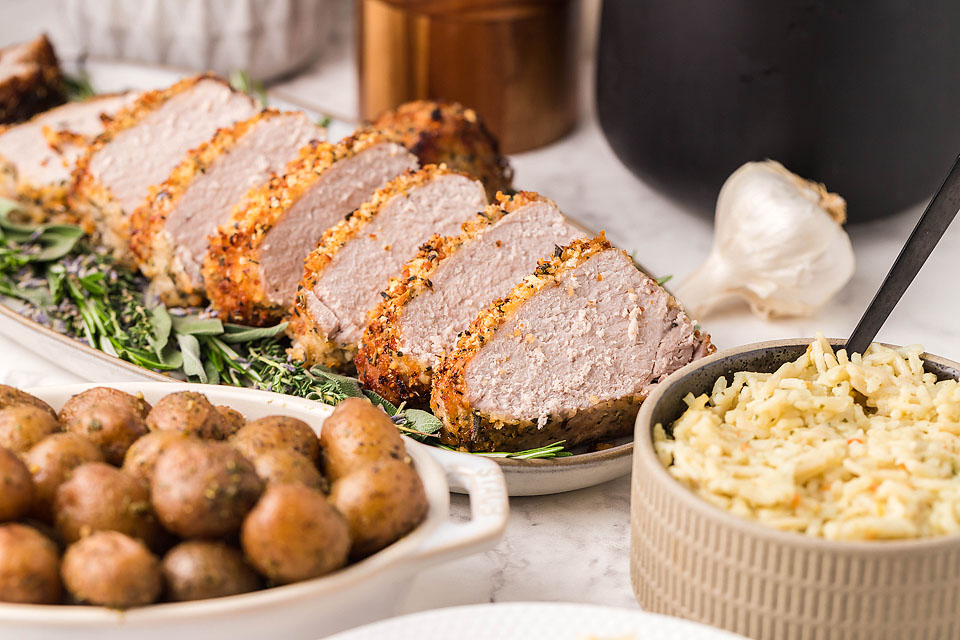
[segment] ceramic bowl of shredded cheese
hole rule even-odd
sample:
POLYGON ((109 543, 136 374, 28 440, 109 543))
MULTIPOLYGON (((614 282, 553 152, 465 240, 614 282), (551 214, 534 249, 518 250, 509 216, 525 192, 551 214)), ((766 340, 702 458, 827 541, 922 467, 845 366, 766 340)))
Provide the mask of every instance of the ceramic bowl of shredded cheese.
POLYGON ((815 339, 778 341, 749 345, 709 356, 674 373, 646 400, 637 418, 633 475, 631 575, 638 600, 645 609, 694 619, 752 637, 775 638, 845 638, 960 637, 960 428, 960 364, 925 354, 921 346, 897 347, 874 344, 863 354, 846 354, 840 341, 828 341, 819 334, 815 339))

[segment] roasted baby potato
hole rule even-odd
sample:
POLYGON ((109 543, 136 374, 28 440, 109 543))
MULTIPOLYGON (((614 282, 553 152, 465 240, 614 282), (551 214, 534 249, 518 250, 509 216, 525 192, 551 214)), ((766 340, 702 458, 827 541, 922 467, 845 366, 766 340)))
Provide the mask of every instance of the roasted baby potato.
POLYGON ((148 432, 145 420, 129 402, 111 404, 99 402, 76 408, 71 411, 69 419, 64 426, 67 431, 83 436, 98 446, 102 450, 105 460, 114 465, 122 464, 126 452, 134 442, 148 432))
POLYGON ((261 452, 252 461, 259 477, 268 485, 300 483, 311 488, 323 491, 327 489, 325 480, 313 462, 304 456, 291 450, 281 449, 274 449, 261 452))
POLYGON ((125 472, 149 484, 153 474, 157 460, 162 453, 175 443, 181 442, 191 437, 188 433, 180 431, 155 431, 142 436, 132 444, 125 454, 122 467, 125 472))
POLYGON ((32 604, 54 604, 60 602, 61 588, 58 550, 54 542, 30 526, 16 523, 0 524, 0 601, 5 602, 32 604))
POLYGON ((152 407, 139 395, 135 396, 116 389, 105 387, 96 387, 87 390, 70 398, 60 410, 59 418, 64 427, 70 422, 76 412, 89 406, 106 405, 120 405, 128 407, 142 418, 146 417, 152 407))
POLYGON ((55 416, 43 408, 28 404, 20 404, 0 409, 0 447, 8 448, 18 454, 24 453, 34 445, 47 436, 60 431, 61 427, 55 416))
POLYGON ((221 414, 209 401, 206 396, 200 393, 187 391, 169 394, 159 401, 147 417, 147 425, 151 431, 180 431, 205 439, 223 440, 228 436, 229 430, 221 414))
POLYGON ((57 417, 56 412, 44 401, 39 398, 14 387, 0 384, 0 409, 21 405, 28 405, 40 408, 47 412, 53 417, 57 417))
POLYGON ((340 403, 324 422, 321 430, 320 441, 323 457, 323 468, 331 484, 359 468, 372 462, 391 459, 405 460, 407 456, 402 439, 395 425, 383 410, 363 398, 349 398, 340 403))
POLYGON ((162 560, 161 567, 166 587, 166 598, 173 601, 189 601, 233 595, 258 590, 261 586, 261 580, 244 559, 242 553, 237 549, 218 541, 190 540, 181 543, 170 550, 162 560))
POLYGON ((77 601, 119 609, 150 604, 157 600, 162 590, 162 581, 159 561, 141 542, 116 531, 99 531, 72 544, 65 552, 61 568, 62 581, 68 591, 77 601))
POLYGON ((315 462, 318 458, 320 445, 316 434, 308 424, 301 420, 286 416, 269 416, 248 422, 231 439, 229 443, 249 459, 254 459, 263 451, 278 449, 290 450, 305 456, 315 462))
POLYGON ((215 407, 220 414, 223 421, 225 437, 229 438, 246 424, 246 419, 240 412, 235 410, 228 406, 222 405, 218 405, 215 407))
POLYGON ((103 456, 100 448, 85 438, 74 433, 55 433, 43 439, 22 456, 32 476, 34 484, 34 502, 31 511, 32 515, 46 522, 52 521, 52 506, 58 487, 71 477, 73 470, 80 465, 90 462, 103 462, 103 456))
POLYGON ((27 514, 31 507, 34 494, 34 488, 31 475, 26 466, 14 452, 8 449, 0 447, 0 522, 16 520, 27 514))
POLYGON ((348 522, 351 540, 351 557, 358 558, 367 556, 387 546, 412 530, 423 520, 428 506, 426 494, 421 480, 415 469, 408 463, 397 460, 383 460, 364 466, 339 479, 331 488, 330 501, 348 522))
POLYGON ((348 526, 345 520, 329 503, 323 494, 300 484, 270 486, 244 521, 241 532, 241 543, 246 556, 258 571, 276 583, 285 584, 321 576, 341 567, 346 563, 350 545, 348 526))
POLYGON ((206 441, 188 440, 171 446, 158 458, 151 483, 153 506, 162 524, 169 530, 185 538, 215 538, 231 534, 239 528, 244 518, 257 501, 263 490, 263 482, 257 475, 252 464, 228 444, 206 441))
POLYGON ((59 535, 65 543, 69 544, 93 532, 106 530, 117 531, 141 540, 153 549, 162 549, 169 539, 161 528, 151 508, 149 491, 141 481, 106 463, 95 462, 82 465, 73 470, 72 477, 57 488, 54 503, 54 522, 59 535))

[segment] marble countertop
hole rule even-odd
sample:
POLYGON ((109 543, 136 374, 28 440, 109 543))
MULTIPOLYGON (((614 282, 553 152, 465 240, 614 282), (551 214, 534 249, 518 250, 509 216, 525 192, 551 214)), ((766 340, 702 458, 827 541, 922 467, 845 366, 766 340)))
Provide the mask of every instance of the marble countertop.
MULTIPOLYGON (((629 478, 622 478, 597 487, 561 495, 512 499, 510 524, 502 542, 492 551, 426 570, 409 584, 400 612, 479 602, 533 600, 588 602, 636 607, 629 580, 629 478)), ((589 69, 585 69, 584 110, 579 127, 564 139, 545 148, 512 157, 518 188, 538 191, 555 200, 565 212, 595 230, 604 229, 612 242, 632 252, 653 274, 673 274, 679 282, 707 256, 712 240, 712 221, 674 204, 631 175, 617 160, 603 138, 592 112, 589 69)), ((886 220, 850 228, 857 259, 856 275, 822 312, 804 319, 764 321, 752 316, 745 306, 732 305, 701 321, 720 348, 771 338, 810 336, 819 329, 829 336, 844 336, 852 330, 919 215, 920 205, 886 220)), ((930 352, 960 359, 960 329, 953 325, 960 313, 960 298, 951 287, 952 275, 958 268, 953 259, 960 250, 960 225, 948 232, 878 337, 892 343, 923 343, 930 352)), ((320 62, 297 79, 276 87, 285 93, 340 116, 355 113, 355 83, 351 57, 346 53, 320 62)), ((25 386, 77 381, 81 378, 50 363, 37 361, 19 346, 0 335, 0 382, 25 386)), ((468 518, 467 499, 454 495, 452 510, 455 518, 468 518)))

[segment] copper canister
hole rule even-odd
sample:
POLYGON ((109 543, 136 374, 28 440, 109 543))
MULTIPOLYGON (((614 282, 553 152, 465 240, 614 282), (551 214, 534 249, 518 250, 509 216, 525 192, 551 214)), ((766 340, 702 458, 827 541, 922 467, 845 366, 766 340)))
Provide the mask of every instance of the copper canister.
POLYGON ((556 139, 574 127, 577 113, 577 64, 580 0, 358 0, 360 110, 363 119, 373 119, 383 111, 413 99, 434 99, 458 101, 480 113, 507 153, 531 149, 556 139))

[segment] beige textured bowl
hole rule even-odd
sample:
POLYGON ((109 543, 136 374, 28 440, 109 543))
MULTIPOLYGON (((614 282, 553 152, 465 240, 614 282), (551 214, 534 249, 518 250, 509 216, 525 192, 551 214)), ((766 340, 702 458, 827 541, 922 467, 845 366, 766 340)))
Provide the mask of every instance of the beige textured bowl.
MULTIPOLYGON (((644 609, 706 623, 753 638, 784 640, 926 640, 960 638, 960 536, 896 542, 835 542, 784 532, 731 515, 705 502, 673 479, 656 456, 652 443, 652 426, 674 421, 685 407, 681 399, 688 393, 708 393, 717 377, 742 370, 773 371, 782 363, 800 357, 810 340, 786 340, 753 344, 715 354, 680 369, 664 381, 643 405, 636 422, 632 493, 631 577, 636 597, 644 609)), ((960 364, 932 356, 925 356, 928 370, 943 378, 960 376, 960 364)))

